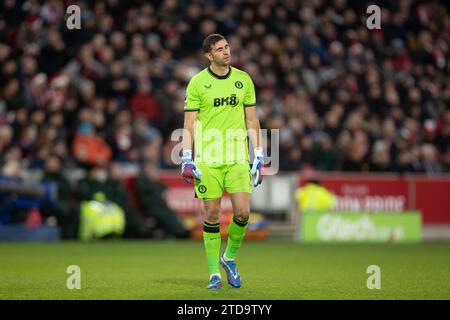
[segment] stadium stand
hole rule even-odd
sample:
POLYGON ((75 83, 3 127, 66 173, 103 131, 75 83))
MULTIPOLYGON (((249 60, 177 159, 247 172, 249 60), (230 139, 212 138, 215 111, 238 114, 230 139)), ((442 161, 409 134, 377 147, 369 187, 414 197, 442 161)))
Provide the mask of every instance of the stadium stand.
POLYGON ((312 167, 321 171, 340 171, 442 174, 450 171, 450 27, 449 4, 443 1, 376 1, 382 9, 381 30, 368 30, 365 23, 367 16, 365 10, 370 1, 346 0, 285 1, 281 0, 140 1, 92 0, 80 1, 38 0, 4 0, 0 5, 0 167, 7 167, 12 163, 19 163, 23 170, 44 169, 45 159, 56 155, 66 170, 87 169, 112 161, 124 164, 147 161, 163 169, 180 169, 170 160, 171 132, 183 126, 183 103, 187 80, 207 64, 200 50, 204 36, 217 32, 226 36, 232 49, 234 66, 246 70, 255 82, 258 100, 258 113, 263 129, 280 129, 280 170, 296 171, 312 167), (81 7, 82 30, 68 30, 65 25, 66 7, 75 3, 81 7), (82 148, 85 140, 91 148, 82 148), (103 152, 95 152, 99 145, 103 152))

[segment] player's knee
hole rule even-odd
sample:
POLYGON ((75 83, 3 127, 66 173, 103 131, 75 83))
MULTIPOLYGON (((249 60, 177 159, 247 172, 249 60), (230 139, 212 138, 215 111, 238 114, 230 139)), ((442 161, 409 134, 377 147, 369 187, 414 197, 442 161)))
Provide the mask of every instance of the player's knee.
POLYGON ((235 218, 240 222, 244 222, 248 221, 250 213, 249 210, 238 210, 236 215, 235 218))
POLYGON ((207 222, 215 224, 215 223, 219 223, 220 217, 220 208, 209 208, 205 210, 206 220, 207 222))

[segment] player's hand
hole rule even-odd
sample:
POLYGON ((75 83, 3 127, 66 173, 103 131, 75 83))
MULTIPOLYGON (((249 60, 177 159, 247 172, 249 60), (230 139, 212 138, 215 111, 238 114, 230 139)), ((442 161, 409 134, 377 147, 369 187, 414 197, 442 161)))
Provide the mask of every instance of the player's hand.
POLYGON ((190 150, 185 150, 184 152, 183 150, 182 167, 182 176, 186 183, 191 184, 194 178, 195 179, 200 180, 202 175, 201 171, 195 164, 192 160, 192 151, 190 150))
POLYGON ((262 183, 263 176, 262 174, 262 170, 264 163, 264 156, 262 147, 257 147, 259 148, 255 148, 254 153, 255 157, 251 170, 251 174, 253 178, 253 186, 256 187, 262 183))

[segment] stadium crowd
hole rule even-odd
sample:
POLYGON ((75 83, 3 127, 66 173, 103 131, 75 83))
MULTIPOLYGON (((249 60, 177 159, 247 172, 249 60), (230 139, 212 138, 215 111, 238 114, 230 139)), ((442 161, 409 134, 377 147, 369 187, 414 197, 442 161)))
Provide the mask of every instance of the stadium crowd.
POLYGON ((59 158, 64 168, 87 167, 112 162, 135 162, 144 160, 162 168, 177 168, 170 157, 174 141, 169 140, 173 130, 183 126, 183 103, 187 80, 207 64, 201 53, 202 39, 211 32, 226 35, 232 49, 232 64, 249 72, 256 84, 259 116, 264 129, 280 129, 280 170, 299 170, 309 165, 320 170, 411 172, 442 173, 450 170, 450 66, 449 54, 450 24, 449 8, 444 1, 377 1, 382 10, 380 30, 369 30, 366 25, 368 1, 346 0, 325 1, 241 0, 185 1, 181 0, 145 1, 93 0, 89 1, 30 0, 4 0, 0 7, 0 164, 18 160, 24 168, 41 168, 51 154, 59 158), (73 3, 81 7, 81 30, 70 30, 65 26, 66 8, 73 3))
POLYGON ((127 226, 125 237, 150 237, 148 211, 157 205, 160 223, 176 237, 188 236, 161 196, 164 186, 158 183, 158 169, 180 169, 170 158, 176 141, 171 141, 172 131, 183 127, 185 89, 189 78, 207 65, 201 50, 204 37, 214 32, 227 36, 232 52, 232 65, 248 72, 256 85, 258 114, 263 129, 280 129, 280 169, 287 171, 307 169, 378 172, 415 172, 435 175, 450 171, 450 6, 443 1, 376 1, 381 8, 381 30, 369 30, 366 25, 368 1, 350 0, 298 0, 192 0, 128 1, 110 0, 61 1, 57 0, 4 0, 0 5, 0 166, 2 176, 20 179, 28 169, 39 169, 43 171, 42 181, 58 182, 59 203, 56 207, 42 208, 44 215, 56 216, 65 238, 75 238, 79 208, 72 201, 72 186, 60 170, 87 169, 87 175, 76 183, 78 200, 91 199, 95 192, 103 192, 107 198, 116 200, 126 212, 127 226), (124 190, 122 164, 139 164, 141 171, 136 186, 137 201, 146 212, 138 219, 124 190), (68 30, 66 8, 72 4, 79 5, 81 10, 81 30, 68 30))

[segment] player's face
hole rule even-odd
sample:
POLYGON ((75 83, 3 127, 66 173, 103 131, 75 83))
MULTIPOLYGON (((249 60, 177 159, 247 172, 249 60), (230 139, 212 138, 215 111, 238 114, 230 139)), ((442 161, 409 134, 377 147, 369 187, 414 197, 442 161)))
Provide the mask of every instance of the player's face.
POLYGON ((217 43, 212 46, 212 50, 208 53, 211 63, 214 63, 220 66, 227 66, 229 65, 231 61, 231 57, 230 50, 228 42, 224 39, 217 42, 217 43))

